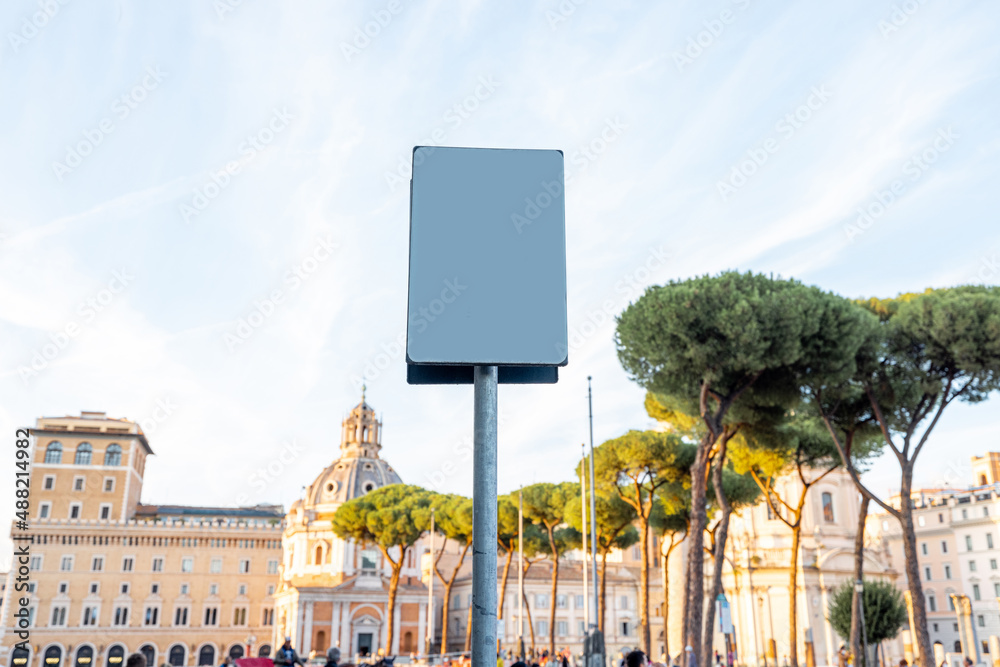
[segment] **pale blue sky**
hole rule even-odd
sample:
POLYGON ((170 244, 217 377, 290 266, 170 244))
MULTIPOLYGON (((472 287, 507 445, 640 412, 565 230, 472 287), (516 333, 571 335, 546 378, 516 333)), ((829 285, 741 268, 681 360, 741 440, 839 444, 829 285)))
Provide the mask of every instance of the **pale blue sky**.
MULTIPOLYGON (((38 3, 18 0, 0 6, 0 189, 0 425, 5 456, 12 457, 13 430, 37 417, 97 410, 144 421, 153 418, 158 401, 173 406, 149 437, 157 456, 148 465, 144 501, 195 504, 291 501, 338 453, 339 421, 360 396, 356 381, 369 365, 368 399, 385 417, 385 455, 409 482, 470 493, 471 388, 407 386, 397 342, 405 323, 408 158, 415 144, 564 149, 571 177, 567 207, 569 322, 578 337, 558 386, 501 388, 500 488, 568 477, 586 434, 586 375, 594 375, 596 441, 649 425, 639 388, 629 382, 614 357, 612 317, 649 284, 732 268, 792 276, 848 296, 870 296, 1000 278, 1000 232, 996 204, 1000 143, 1000 4, 984 2, 854 0, 834 3, 692 2, 268 2, 52 3, 52 16, 38 14, 38 3), (75 333, 45 366, 26 380, 17 370, 67 327, 75 333), (238 322, 277 290, 281 301, 239 341, 238 322), (881 214, 857 226, 859 206, 878 212, 878 197, 890 201, 881 214), (270 465, 281 473, 264 485, 253 475, 270 465)), ((951 408, 917 469, 920 483, 936 483, 950 467, 964 480, 967 457, 1000 445, 996 399, 985 406, 951 408)), ((893 486, 893 462, 885 460, 869 476, 880 491, 893 486)), ((0 502, 0 520, 10 518, 12 500, 0 502)))

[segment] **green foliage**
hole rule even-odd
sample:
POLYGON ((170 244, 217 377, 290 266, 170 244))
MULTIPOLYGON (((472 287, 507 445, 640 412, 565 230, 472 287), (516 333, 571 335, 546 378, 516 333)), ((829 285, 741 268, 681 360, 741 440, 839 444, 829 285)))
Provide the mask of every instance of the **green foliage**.
POLYGON ((620 437, 603 443, 595 451, 595 468, 597 472, 597 483, 599 494, 618 493, 638 511, 637 503, 645 503, 658 487, 683 480, 688 473, 694 458, 696 446, 684 442, 678 434, 669 432, 632 430, 620 437))
MULTIPOLYGON (((864 580, 862 597, 864 612, 863 616, 866 627, 869 644, 873 644, 896 637, 908 621, 905 603, 899 590, 889 582, 864 580)), ((828 618, 835 631, 842 637, 850 637, 854 583, 848 580, 834 592, 828 611, 828 618)))
POLYGON ((405 549, 417 541, 425 529, 422 520, 425 510, 430 506, 432 495, 419 486, 400 484, 395 484, 376 489, 362 496, 349 500, 339 507, 332 518, 333 531, 340 537, 379 546, 383 551, 398 546, 405 549))
MULTIPOLYGON (((616 494, 610 495, 597 494, 594 499, 597 520, 595 526, 598 553, 605 553, 613 549, 625 549, 639 541, 639 534, 632 524, 636 517, 635 509, 616 494)), ((577 532, 582 530, 581 498, 576 496, 567 502, 565 509, 566 520, 577 532)), ((589 521, 589 496, 588 499, 588 523, 589 521)))
POLYGON ((756 410, 792 406, 799 396, 797 375, 849 375, 854 369, 854 354, 846 353, 839 338, 850 333, 852 322, 858 319, 858 309, 844 299, 792 280, 783 280, 752 273, 725 272, 716 277, 704 276, 653 287, 619 316, 616 337, 619 359, 629 376, 642 386, 658 395, 671 410, 688 415, 701 415, 699 399, 703 383, 708 385, 711 397, 719 402, 735 399, 725 418, 727 422, 761 422, 756 410))
POLYGON ((538 483, 522 488, 523 509, 524 517, 547 528, 553 528, 566 521, 565 508, 567 503, 573 498, 580 495, 580 486, 570 481, 557 484, 551 483, 538 483))

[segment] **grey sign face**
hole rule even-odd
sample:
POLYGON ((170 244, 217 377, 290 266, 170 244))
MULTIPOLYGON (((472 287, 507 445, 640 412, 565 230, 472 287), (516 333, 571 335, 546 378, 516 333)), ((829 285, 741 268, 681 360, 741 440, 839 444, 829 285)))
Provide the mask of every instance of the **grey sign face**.
POLYGON ((566 365, 567 357, 564 162, 561 150, 514 150, 417 146, 413 152, 407 334, 407 362, 418 364, 501 365, 566 365))

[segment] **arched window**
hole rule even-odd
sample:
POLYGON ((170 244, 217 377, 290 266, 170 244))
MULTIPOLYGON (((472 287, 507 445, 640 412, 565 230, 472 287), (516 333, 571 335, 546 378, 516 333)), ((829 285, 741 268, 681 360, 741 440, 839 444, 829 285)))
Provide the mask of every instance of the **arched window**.
POLYGON ((14 667, 26 667, 30 661, 30 652, 24 648, 18 647, 11 652, 11 665, 14 667))
POLYGON ((980 485, 984 486, 988 484, 987 478, 984 474, 980 474, 980 485))
POLYGON ((91 463, 92 455, 92 446, 88 443, 84 442, 77 446, 76 450, 74 463, 78 465, 88 465, 91 463))
POLYGON ((271 653, 271 646, 268 644, 264 644, 259 647, 258 652, 258 657, 269 657, 271 653))
POLYGON ((121 465, 122 448, 118 444, 112 443, 105 449, 104 466, 117 466, 121 465))
POLYGON ((44 462, 47 464, 57 464, 61 463, 63 447, 59 441, 51 441, 47 447, 44 462))
POLYGON ((215 661, 215 648, 209 645, 205 645, 199 650, 198 666, 210 665, 214 665, 215 661))
POLYGON ((179 667, 185 664, 185 655, 186 653, 184 645, 176 644, 169 649, 168 656, 168 664, 179 667))
POLYGON ((108 651, 107 664, 111 667, 119 667, 124 662, 125 648, 121 645, 114 645, 108 651))
MULTIPOLYGON (((959 653, 961 653, 962 649, 960 640, 956 640, 954 643, 954 652, 959 653)), ((860 618, 860 613, 859 616, 860 618)))
POLYGON ((59 667, 62 659, 62 649, 58 646, 51 646, 44 652, 44 663, 46 667, 59 667))
POLYGON ((828 523, 834 523, 835 521, 832 493, 824 492, 821 497, 822 499, 822 508, 824 521, 828 523))
POLYGON ((236 660, 243 657, 244 653, 244 647, 240 644, 235 644, 230 647, 228 655, 231 659, 236 660))
POLYGON ((325 631, 321 630, 316 633, 316 643, 314 647, 317 651, 324 651, 327 649, 326 642, 326 635, 325 631))
POLYGON ((412 632, 408 631, 404 634, 401 648, 401 652, 408 653, 414 650, 413 643, 413 636, 412 632))
POLYGON ((75 663, 77 667, 90 667, 93 661, 93 648, 85 645, 79 647, 77 650, 75 663))
POLYGON ((145 657, 146 665, 156 665, 156 648, 150 644, 145 644, 140 647, 138 652, 142 654, 145 657))

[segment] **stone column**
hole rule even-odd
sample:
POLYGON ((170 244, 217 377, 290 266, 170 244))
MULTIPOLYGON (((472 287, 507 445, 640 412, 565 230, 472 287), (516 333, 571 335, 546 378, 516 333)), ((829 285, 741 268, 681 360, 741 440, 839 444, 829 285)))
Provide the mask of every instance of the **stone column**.
POLYGON ((423 648, 425 645, 425 637, 428 629, 427 622, 427 604, 425 600, 419 604, 418 617, 418 625, 417 636, 415 637, 416 645, 416 652, 418 655, 423 653, 423 648))
POLYGON ((979 661, 979 648, 976 640, 972 616, 971 602, 967 595, 956 595, 952 594, 951 596, 956 612, 956 618, 958 622, 961 646, 964 656, 970 658, 976 665, 979 661))
POLYGON ((993 666, 995 667, 1000 664, 1000 639, 995 635, 991 635, 988 639, 988 643, 993 666))
POLYGON ((314 603, 311 600, 304 603, 304 612, 302 636, 301 646, 302 646, 301 652, 307 655, 312 649, 311 645, 313 633, 313 607, 314 603))
POLYGON ((934 646, 935 662, 936 665, 940 665, 944 662, 946 653, 942 644, 938 643, 933 645, 934 646))

